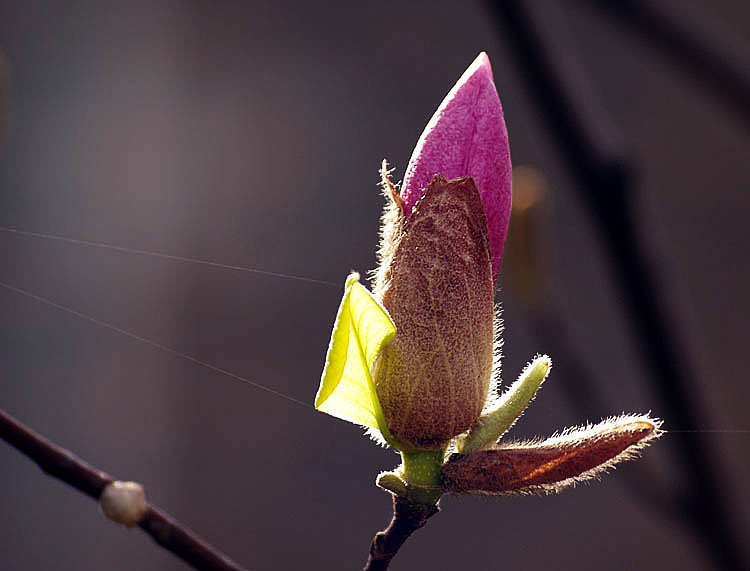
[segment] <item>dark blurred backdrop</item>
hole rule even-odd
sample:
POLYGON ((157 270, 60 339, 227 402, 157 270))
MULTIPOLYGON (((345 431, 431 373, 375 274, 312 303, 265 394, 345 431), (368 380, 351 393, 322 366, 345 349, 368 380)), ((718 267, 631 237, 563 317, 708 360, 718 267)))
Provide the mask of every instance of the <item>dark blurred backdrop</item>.
MULTIPOLYGON (((0 145, 0 225, 332 281, 341 286, 321 285, 213 268, 0 232, 0 279, 312 404, 346 272, 373 268, 381 204, 376 170, 385 156, 400 179, 418 135, 438 103, 480 50, 489 52, 506 116, 515 164, 533 164, 550 182, 543 244, 549 279, 573 343, 596 375, 609 407, 578 412, 552 377, 513 434, 527 437, 625 411, 661 413, 627 327, 629 316, 579 194, 486 4, 479 2, 300 3, 296 2, 85 2, 0 2, 0 53, 8 112, 0 145)), ((395 466, 398 457, 369 443, 356 428, 6 290, 0 290, 0 407, 111 474, 143 482, 153 500, 252 570, 360 569, 373 533, 390 519, 390 499, 372 484, 377 472, 395 466)), ((609 113, 628 141, 638 172, 639 233, 659 251, 659 273, 678 312, 673 316, 689 350, 708 417, 704 429, 747 429, 746 326, 748 319, 748 131, 738 116, 631 32, 583 1, 564 5, 582 57, 609 113)), ((630 491, 627 464, 601 482, 548 498, 444 499, 443 512, 406 544, 392 569, 711 569, 712 561, 684 525, 630 491)), ((138 530, 127 532, 106 521, 91 501, 50 478, 5 444, 0 444, 0 569, 185 569, 138 530)), ((739 539, 747 544, 750 533, 750 434, 716 433, 709 436, 739 539)), ((521 303, 501 276, 505 323, 504 380, 513 380, 531 355, 548 350, 534 336, 521 303)), ((750 5, 740 0, 691 2, 737 37, 750 34, 750 5)), ((646 452, 646 460, 678 485, 671 446, 658 443, 646 452)), ((663 441, 694 436, 675 432, 663 441)))

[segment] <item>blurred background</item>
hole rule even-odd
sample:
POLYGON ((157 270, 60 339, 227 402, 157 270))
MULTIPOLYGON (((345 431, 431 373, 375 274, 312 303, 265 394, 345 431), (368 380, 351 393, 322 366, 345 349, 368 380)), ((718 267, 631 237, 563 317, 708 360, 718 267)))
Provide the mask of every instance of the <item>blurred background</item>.
MULTIPOLYGON (((676 426, 639 349, 632 306, 622 288, 578 178, 528 80, 528 63, 510 43, 502 12, 483 2, 308 3, 103 0, 75 2, 0 2, 0 91, 5 112, 0 121, 0 226, 312 278, 333 284, 296 281, 0 231, 0 282, 33 293, 304 401, 304 407, 0 287, 0 407, 108 473, 144 483, 151 499, 250 570, 361 569, 373 534, 391 519, 391 499, 372 484, 377 473, 397 465, 397 456, 368 442, 357 428, 311 409, 346 273, 373 269, 381 206, 377 170, 386 157, 400 180, 413 146, 434 109, 479 51, 488 51, 505 112, 514 164, 530 166, 544 203, 530 223, 540 274, 547 285, 542 312, 510 270, 527 271, 528 262, 506 259, 497 294, 505 310, 504 381, 512 381, 535 352, 548 352, 555 363, 550 379, 512 435, 526 438, 623 412, 653 412, 669 430, 719 430, 668 433, 645 453, 644 462, 623 465, 601 482, 552 497, 444 498, 442 512, 406 543, 391 569, 712 569, 727 566, 669 497, 690 483, 680 456, 685 440, 701 438, 736 547, 746 559, 750 535, 750 441, 745 374, 748 312, 749 115, 628 24, 627 17, 583 0, 564 2, 564 26, 576 43, 569 51, 623 142, 632 172, 637 241, 650 252, 670 324, 688 357, 681 361, 695 380, 688 391, 700 414, 693 426, 676 426), (570 398, 580 364, 596 383, 596 395, 570 398), (544 330, 549 318, 563 330, 544 330)), ((139 530, 126 531, 105 520, 91 500, 43 474, 30 461, 0 442, 0 569, 186 569, 139 530)), ((740 0, 691 0, 690 7, 729 37, 748 38, 750 5, 740 0)))

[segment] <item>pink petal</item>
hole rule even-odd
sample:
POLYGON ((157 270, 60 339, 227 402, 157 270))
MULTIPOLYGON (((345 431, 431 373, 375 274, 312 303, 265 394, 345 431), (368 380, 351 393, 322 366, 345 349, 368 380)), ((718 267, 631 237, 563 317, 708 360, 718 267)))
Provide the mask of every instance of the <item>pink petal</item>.
POLYGON ((509 220, 511 203, 511 164, 508 137, 501 104, 494 84, 490 62, 483 51, 465 72, 443 101, 425 128, 412 154, 406 173, 401 193, 408 216, 435 174, 441 174, 448 179, 471 175, 479 189, 487 219, 493 267, 493 278, 497 280, 509 220))

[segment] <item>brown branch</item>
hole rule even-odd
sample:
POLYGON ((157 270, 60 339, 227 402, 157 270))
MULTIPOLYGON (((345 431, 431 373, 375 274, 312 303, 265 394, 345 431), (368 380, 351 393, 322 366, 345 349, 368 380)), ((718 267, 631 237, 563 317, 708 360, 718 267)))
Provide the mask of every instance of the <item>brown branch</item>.
MULTIPOLYGON (((92 498, 98 501, 105 488, 116 480, 112 477, 83 461, 67 450, 56 445, 30 429, 0 409, 0 437, 23 454, 38 464, 45 473, 66 483, 92 498)), ((244 568, 232 561, 154 505, 148 504, 146 512, 138 525, 160 545, 177 556, 196 569, 215 571, 239 571, 244 568)))
POLYGON ((374 538, 370 547, 368 561, 363 571, 385 571, 393 558, 404 543, 412 533, 423 526, 429 518, 438 513, 439 509, 437 505, 428 505, 414 502, 406 498, 393 495, 393 517, 388 527, 383 531, 377 533, 374 538))

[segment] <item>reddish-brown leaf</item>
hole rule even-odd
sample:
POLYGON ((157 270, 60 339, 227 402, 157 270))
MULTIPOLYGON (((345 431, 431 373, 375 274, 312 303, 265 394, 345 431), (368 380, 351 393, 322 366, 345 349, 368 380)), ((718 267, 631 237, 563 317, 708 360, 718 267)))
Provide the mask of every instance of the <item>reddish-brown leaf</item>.
POLYGON ((464 455, 454 455, 443 467, 443 483, 446 491, 457 493, 476 493, 493 494, 558 491, 564 487, 596 476, 619 461, 628 459, 632 453, 653 437, 658 435, 658 423, 646 417, 626 416, 588 428, 571 431, 537 444, 512 444, 488 450, 474 452, 464 455))

